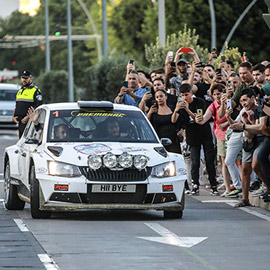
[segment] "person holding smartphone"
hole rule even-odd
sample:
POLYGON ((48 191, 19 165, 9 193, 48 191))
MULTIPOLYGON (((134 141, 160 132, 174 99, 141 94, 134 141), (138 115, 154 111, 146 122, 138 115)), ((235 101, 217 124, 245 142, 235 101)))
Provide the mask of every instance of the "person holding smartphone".
POLYGON ((199 171, 200 167, 200 157, 201 147, 203 147, 205 157, 206 165, 206 169, 208 173, 209 180, 211 187, 211 195, 218 195, 216 178, 215 161, 215 153, 211 129, 209 123, 205 122, 204 124, 200 125, 194 121, 198 110, 202 110, 204 114, 206 110, 206 104, 204 100, 200 98, 194 97, 190 84, 182 84, 180 87, 180 91, 183 101, 178 103, 177 104, 172 116, 172 122, 175 123, 179 121, 184 125, 186 132, 186 139, 187 143, 190 147, 191 169, 191 174, 193 186, 192 189, 192 195, 196 195, 199 194, 199 185, 200 187, 199 179, 200 175, 199 171))

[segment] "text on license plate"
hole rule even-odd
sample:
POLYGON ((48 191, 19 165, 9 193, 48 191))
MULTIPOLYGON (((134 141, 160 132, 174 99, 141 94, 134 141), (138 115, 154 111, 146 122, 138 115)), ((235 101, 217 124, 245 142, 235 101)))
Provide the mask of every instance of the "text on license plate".
POLYGON ((136 192, 136 185, 117 184, 116 184, 99 184, 95 185, 92 185, 92 192, 95 193, 132 193, 136 192))

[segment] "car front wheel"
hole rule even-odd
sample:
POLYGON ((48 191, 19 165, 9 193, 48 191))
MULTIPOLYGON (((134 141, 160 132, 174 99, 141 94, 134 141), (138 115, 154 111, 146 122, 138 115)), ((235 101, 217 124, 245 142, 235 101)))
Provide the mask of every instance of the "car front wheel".
POLYGON ((40 208, 40 194, 41 192, 39 182, 36 178, 34 165, 32 165, 30 171, 30 186, 31 184, 30 191, 30 198, 31 212, 32 218, 42 219, 43 218, 50 218, 51 214, 49 211, 42 211, 38 208, 40 208))
POLYGON ((169 211, 165 210, 164 213, 164 218, 167 219, 181 219, 183 215, 183 212, 185 204, 185 195, 184 190, 182 196, 182 197, 180 205, 181 205, 181 210, 171 211, 169 211))
POLYGON ((19 199, 17 191, 17 186, 11 184, 10 169, 10 164, 8 160, 5 165, 4 184, 4 202, 6 209, 11 210, 23 210, 25 205, 25 202, 19 199))

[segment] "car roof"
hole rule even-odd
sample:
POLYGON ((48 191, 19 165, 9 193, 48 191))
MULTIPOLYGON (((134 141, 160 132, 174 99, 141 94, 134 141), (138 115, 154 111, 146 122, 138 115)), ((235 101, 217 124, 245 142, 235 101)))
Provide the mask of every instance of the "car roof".
MULTIPOLYGON (((78 109, 80 108, 77 102, 66 102, 64 103, 58 103, 44 104, 40 106, 39 107, 39 108, 43 108, 49 110, 63 110, 74 109, 78 109)), ((113 109, 120 110, 141 111, 140 109, 134 106, 128 105, 118 104, 110 103, 113 104, 113 109)), ((104 101, 86 101, 89 102, 91 104, 95 104, 100 103, 100 104, 104 101)), ((93 106, 91 107, 88 108, 91 109, 96 108, 93 106)), ((105 102, 108 103, 108 101, 105 102)))
POLYGON ((10 84, 4 83, 0 83, 0 91, 3 90, 14 90, 18 91, 21 87, 20 85, 16 84, 10 84))

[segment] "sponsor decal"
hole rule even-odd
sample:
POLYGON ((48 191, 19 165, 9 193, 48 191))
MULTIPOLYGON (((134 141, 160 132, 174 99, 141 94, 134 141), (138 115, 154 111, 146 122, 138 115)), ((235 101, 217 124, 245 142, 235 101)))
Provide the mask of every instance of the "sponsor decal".
POLYGON ((144 151, 148 151, 148 150, 143 148, 137 147, 126 147, 119 149, 124 152, 135 152, 144 151))
POLYGON ((83 154, 89 155, 94 154, 99 154, 107 152, 112 150, 109 146, 102 144, 94 143, 92 144, 86 144, 75 146, 74 149, 79 152, 83 154))
POLYGON ((77 111, 72 111, 71 114, 74 117, 87 117, 91 116, 98 117, 114 117, 121 118, 125 116, 127 115, 123 113, 106 112, 99 112, 95 111, 93 112, 89 111, 87 112, 77 111))
POLYGON ((69 189, 69 185, 65 184, 55 184, 54 186, 54 190, 57 191, 68 191, 69 189))
POLYGON ((42 168, 37 168, 37 173, 46 173, 47 172, 47 168, 44 168, 40 167, 42 168))

